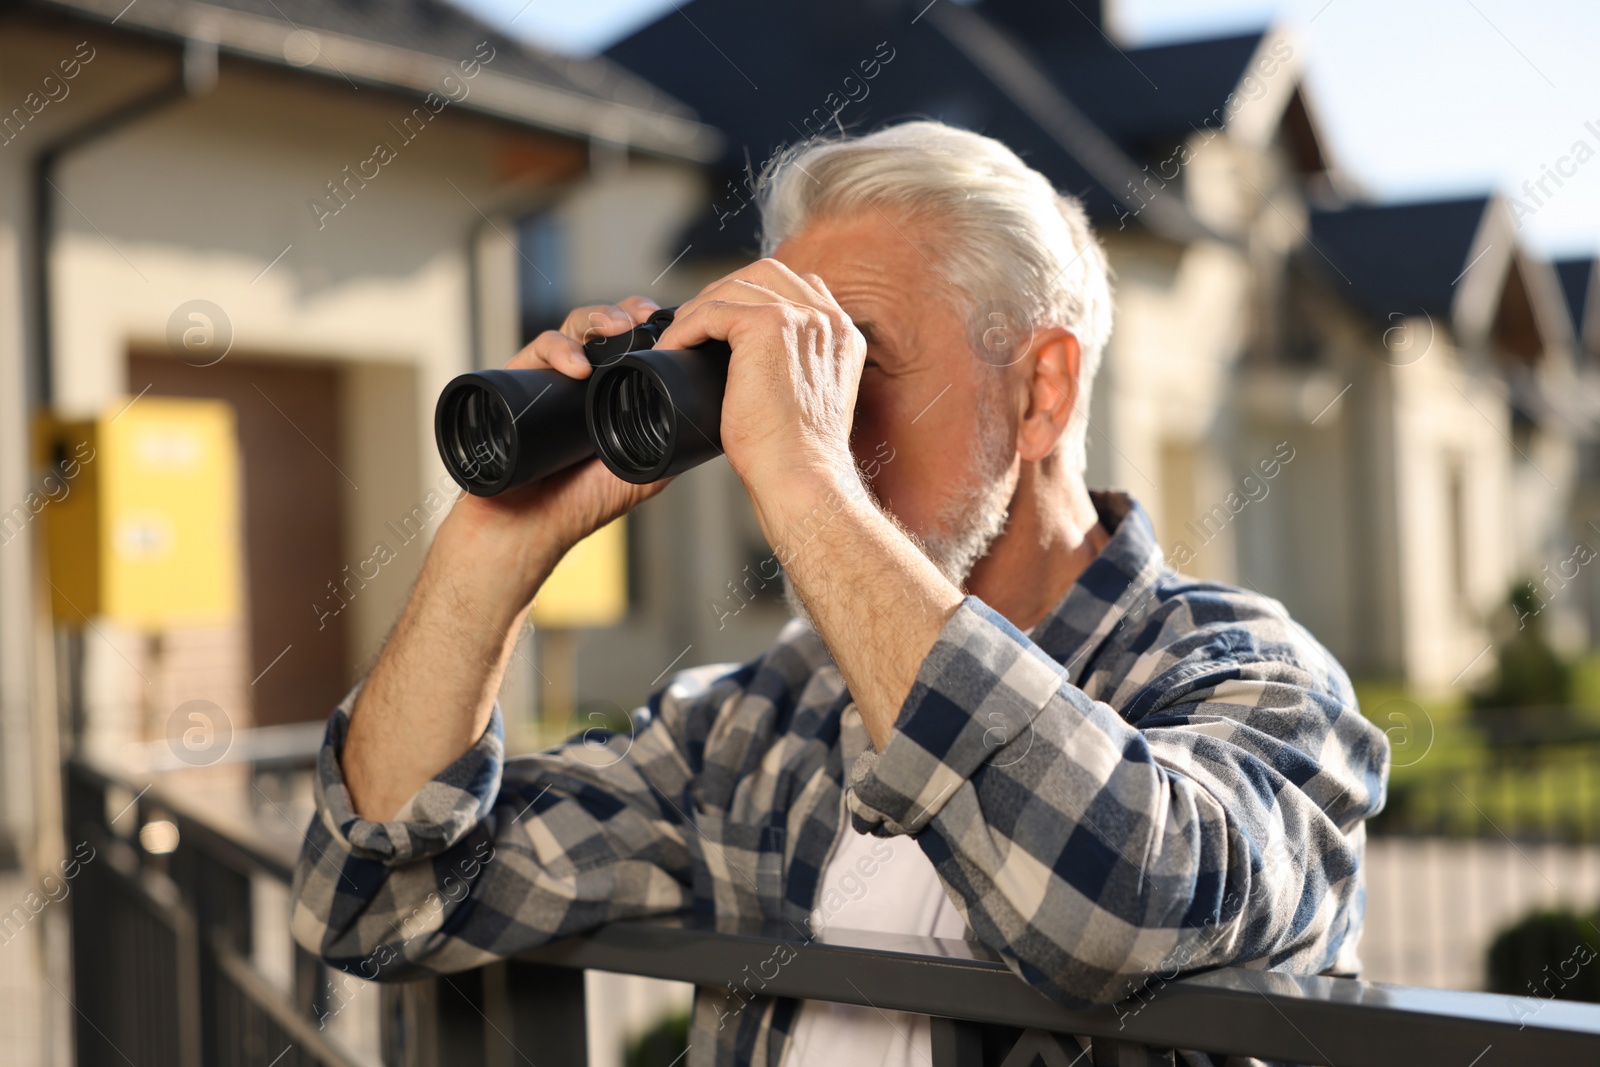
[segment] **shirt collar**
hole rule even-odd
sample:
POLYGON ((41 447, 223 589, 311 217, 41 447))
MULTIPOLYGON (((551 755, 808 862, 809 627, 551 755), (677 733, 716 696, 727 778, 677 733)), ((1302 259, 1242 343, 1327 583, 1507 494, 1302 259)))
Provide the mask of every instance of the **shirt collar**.
MULTIPOLYGON (((1068 669, 1068 680, 1079 685, 1095 650, 1119 624, 1146 609, 1166 563, 1147 512, 1128 493, 1112 490, 1089 490, 1102 527, 1111 534, 1108 541, 1056 606, 1027 633, 1031 640, 1068 669)), ((856 708, 839 679, 843 766, 848 769, 859 755, 872 745, 856 708)), ((784 636, 810 650, 818 658, 818 669, 838 673, 820 637, 804 622, 795 618, 784 636)))

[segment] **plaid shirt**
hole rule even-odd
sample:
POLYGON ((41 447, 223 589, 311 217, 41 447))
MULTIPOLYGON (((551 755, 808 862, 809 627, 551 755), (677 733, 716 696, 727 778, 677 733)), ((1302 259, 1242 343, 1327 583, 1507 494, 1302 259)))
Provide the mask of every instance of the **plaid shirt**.
MULTIPOLYGON (((1327 652, 1272 599, 1169 570, 1144 511, 1123 493, 1093 494, 1109 541, 1054 610, 1026 636, 976 598, 964 600, 925 659, 882 753, 875 751, 822 640, 797 620, 754 662, 682 671, 635 713, 633 735, 575 738, 541 754, 505 760, 498 708, 482 739, 384 824, 356 815, 338 765, 355 691, 332 714, 319 764, 317 806, 294 881, 293 933, 332 965, 367 977, 398 978, 470 968, 613 920, 686 910, 734 919, 822 923, 817 890, 848 813, 858 831, 912 837, 929 858, 975 939, 998 952, 1021 978, 1061 1004, 1105 1003, 1144 993, 1177 972, 1236 964, 1304 973, 1354 973, 1363 908, 1363 820, 1381 807, 1389 764, 1386 736, 1361 716, 1349 680, 1327 652)), ((689 1064, 778 1066, 801 1002, 762 995, 746 981, 696 992, 689 1064)))

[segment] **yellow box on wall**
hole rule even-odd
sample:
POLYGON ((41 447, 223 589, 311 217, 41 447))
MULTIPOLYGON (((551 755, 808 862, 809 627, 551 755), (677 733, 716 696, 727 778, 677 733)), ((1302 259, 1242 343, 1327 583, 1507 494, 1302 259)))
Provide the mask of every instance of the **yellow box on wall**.
POLYGON ((619 518, 578 543, 561 561, 541 588, 530 613, 535 626, 564 627, 593 627, 613 625, 622 621, 627 610, 626 547, 626 518, 619 518))
POLYGON ((241 610, 240 465, 234 412, 225 401, 147 396, 113 414, 84 424, 42 420, 37 433, 39 458, 70 490, 43 510, 55 618, 65 622, 81 622, 85 616, 104 616, 131 626, 155 629, 172 625, 224 623, 238 620, 241 610), (63 456, 77 460, 75 477, 61 466, 63 456))
MULTIPOLYGON (((46 415, 35 422, 35 464, 48 469, 27 496, 24 520, 14 531, 6 524, 6 539, 25 533, 27 523, 42 523, 50 581, 53 618, 62 621, 79 620, 97 605, 101 569, 97 529, 98 453, 95 425, 92 421, 60 421, 46 415)), ((18 518, 19 510, 14 507, 7 520, 18 518)))

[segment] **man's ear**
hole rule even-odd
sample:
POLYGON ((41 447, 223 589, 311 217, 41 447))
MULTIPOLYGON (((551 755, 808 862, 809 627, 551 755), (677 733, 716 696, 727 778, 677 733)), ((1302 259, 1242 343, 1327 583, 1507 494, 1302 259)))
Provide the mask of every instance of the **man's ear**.
POLYGON ((1051 454, 1066 429, 1078 398, 1082 353, 1075 334, 1062 327, 1052 327, 1036 332, 1033 341, 1033 359, 1021 365, 1031 368, 1031 376, 1027 382, 1027 403, 1018 426, 1016 450, 1023 461, 1038 461, 1051 454))

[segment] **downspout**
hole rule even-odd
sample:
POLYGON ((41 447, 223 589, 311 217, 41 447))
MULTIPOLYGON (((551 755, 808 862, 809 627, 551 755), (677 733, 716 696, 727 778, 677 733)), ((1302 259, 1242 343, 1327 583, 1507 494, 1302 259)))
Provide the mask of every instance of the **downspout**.
MULTIPOLYGON (((51 328, 52 284, 50 266, 55 227, 54 203, 60 192, 55 178, 60 161, 69 153, 122 128, 172 102, 208 91, 216 82, 217 50, 214 42, 187 39, 184 44, 180 75, 172 82, 136 98, 50 141, 33 161, 33 223, 30 236, 34 278, 31 376, 25 373, 24 402, 36 413, 48 410, 54 401, 51 328)), ((71 733, 75 742, 83 717, 81 677, 82 634, 74 634, 67 642, 64 665, 58 670, 47 597, 42 593, 43 569, 36 565, 33 597, 35 605, 34 708, 32 727, 37 774, 58 777, 60 749, 57 710, 59 697, 38 699, 59 692, 56 685, 47 686, 44 680, 55 672, 58 685, 64 685, 71 733)), ((61 811, 48 811, 52 801, 46 800, 36 814, 37 852, 41 857, 60 852, 61 811)), ((36 783, 35 796, 47 798, 61 797, 59 777, 36 783)))

